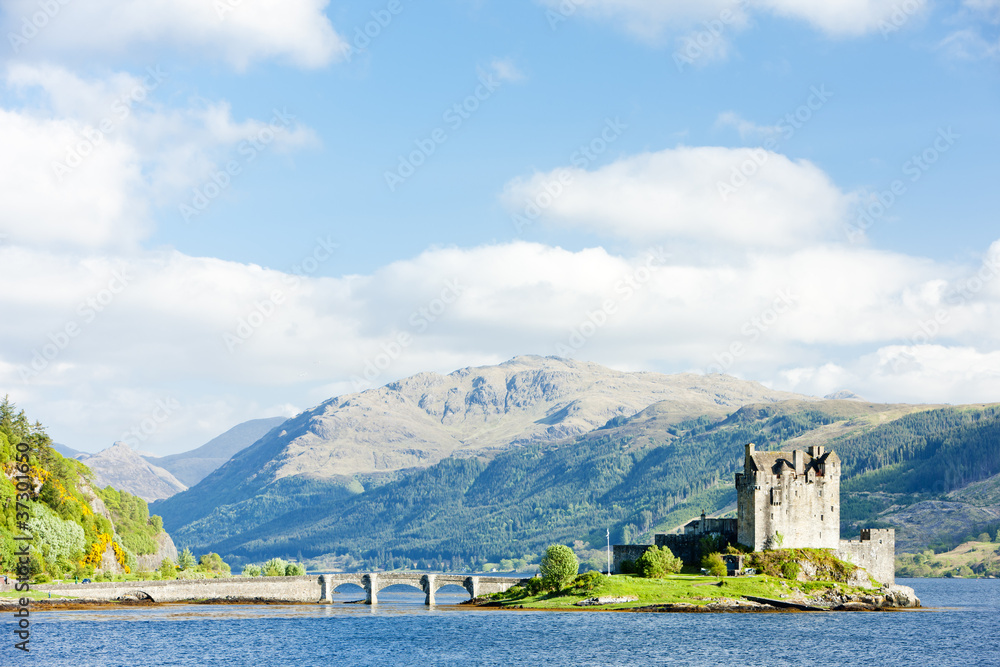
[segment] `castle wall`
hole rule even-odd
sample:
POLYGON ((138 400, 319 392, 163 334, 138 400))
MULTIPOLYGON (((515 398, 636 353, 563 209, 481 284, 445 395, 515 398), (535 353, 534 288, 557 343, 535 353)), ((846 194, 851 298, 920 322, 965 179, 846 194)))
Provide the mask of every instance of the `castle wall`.
POLYGON ((613 545, 612 574, 621 574, 621 564, 625 561, 631 561, 634 563, 650 548, 650 545, 613 545))
POLYGON ((834 555, 840 559, 854 564, 865 569, 877 581, 884 584, 894 585, 895 553, 894 529, 866 529, 861 531, 861 540, 842 540, 834 555))
POLYGON ((737 535, 735 530, 728 529, 727 525, 725 530, 712 533, 700 534, 693 533, 675 534, 655 534, 655 545, 669 548, 674 555, 680 558, 687 565, 701 566, 701 540, 713 534, 719 535, 730 543, 735 543, 737 535))

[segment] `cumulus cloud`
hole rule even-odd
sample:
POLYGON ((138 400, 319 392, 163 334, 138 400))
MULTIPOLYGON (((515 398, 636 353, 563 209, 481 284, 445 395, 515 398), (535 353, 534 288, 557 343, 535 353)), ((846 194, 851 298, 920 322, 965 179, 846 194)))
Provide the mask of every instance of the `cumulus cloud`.
MULTIPOLYGON (((995 332, 1000 324, 1000 242, 976 265, 946 265, 907 256, 845 245, 758 251, 742 262, 701 263, 654 245, 622 256, 597 248, 575 251, 534 243, 519 242, 470 248, 437 248, 362 276, 318 277, 166 251, 75 260, 40 250, 0 245, 0 280, 7 284, 28 273, 39 278, 0 296, 0 381, 15 399, 59 408, 41 416, 55 428, 93 436, 96 447, 141 421, 158 399, 171 398, 182 404, 171 427, 141 443, 151 450, 184 436, 191 447, 223 430, 220 420, 259 417, 263 408, 291 403, 304 408, 330 397, 430 369, 444 372, 470 364, 493 363, 523 353, 568 355, 625 368, 729 373, 812 394, 848 388, 875 400, 984 400, 995 391, 998 366, 995 332), (208 420, 221 404, 231 406, 208 420)), ((305 260, 335 261, 334 239, 320 238, 305 260)))
POLYGON ((685 239, 754 246, 789 246, 839 235, 844 216, 855 196, 841 191, 822 170, 806 160, 796 161, 764 149, 734 149, 719 147, 683 147, 629 157, 592 171, 569 167, 514 180, 505 187, 503 201, 515 215, 548 224, 637 239, 685 239))
MULTIPOLYGON (((176 198, 177 194, 198 184, 238 143, 267 129, 271 121, 235 120, 226 102, 203 102, 188 108, 166 108, 154 102, 158 88, 170 74, 154 68, 140 75, 120 73, 89 81, 59 67, 18 65, 8 68, 4 78, 8 87, 37 102, 20 108, 0 108, 0 213, 0 231, 14 243, 91 248, 134 248, 150 231, 150 207, 176 198)), ((313 133, 292 121, 276 127, 272 144, 279 149, 299 147, 315 140, 313 133)))
POLYGON ((154 45, 216 56, 241 69, 254 62, 275 58, 303 67, 321 67, 341 57, 346 51, 346 45, 334 30, 324 12, 328 0, 88 0, 84 2, 60 2, 40 3, 35 0, 9 0, 5 5, 0 25, 15 54, 20 58, 71 59, 90 54, 120 55, 136 48, 148 49, 154 45))

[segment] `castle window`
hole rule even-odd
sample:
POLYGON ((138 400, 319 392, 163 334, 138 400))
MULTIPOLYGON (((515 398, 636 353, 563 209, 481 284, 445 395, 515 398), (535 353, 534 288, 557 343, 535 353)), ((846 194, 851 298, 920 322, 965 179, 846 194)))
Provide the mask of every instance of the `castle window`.
POLYGON ((824 516, 822 515, 820 516, 822 522, 824 520, 824 516))

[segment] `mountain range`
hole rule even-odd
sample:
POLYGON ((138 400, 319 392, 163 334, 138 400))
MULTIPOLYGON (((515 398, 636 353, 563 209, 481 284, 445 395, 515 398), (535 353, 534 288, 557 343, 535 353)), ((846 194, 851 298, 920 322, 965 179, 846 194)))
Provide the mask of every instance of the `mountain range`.
POLYGON ((616 541, 649 540, 655 531, 671 530, 702 511, 722 515, 734 511, 733 479, 745 442, 756 442, 761 449, 789 449, 821 443, 838 451, 844 461, 842 531, 846 537, 864 526, 896 525, 900 548, 909 550, 956 540, 1000 511, 995 492, 1000 466, 1000 417, 995 406, 876 405, 846 391, 825 399, 772 390, 759 384, 722 375, 628 373, 565 358, 519 357, 500 365, 463 369, 447 375, 424 373, 373 390, 336 397, 279 425, 191 488, 153 506, 180 545, 222 553, 235 561, 282 555, 348 554, 373 566, 387 566, 400 559, 448 558, 474 562, 521 556, 554 541, 603 544, 606 527, 616 541), (931 520, 946 502, 951 520, 931 520))

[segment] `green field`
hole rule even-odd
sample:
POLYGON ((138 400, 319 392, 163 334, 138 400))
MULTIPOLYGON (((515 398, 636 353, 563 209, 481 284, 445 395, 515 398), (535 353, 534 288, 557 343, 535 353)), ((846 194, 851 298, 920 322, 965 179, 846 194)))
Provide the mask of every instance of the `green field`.
POLYGON ((681 574, 659 579, 650 579, 625 575, 606 576, 598 586, 588 591, 569 589, 520 597, 505 597, 503 593, 490 599, 505 607, 520 607, 534 609, 557 609, 576 608, 576 602, 594 597, 617 597, 636 596, 637 602, 603 605, 598 609, 624 609, 657 605, 683 603, 701 606, 727 599, 738 599, 748 596, 785 600, 791 602, 808 603, 808 598, 820 595, 831 589, 847 594, 861 593, 865 590, 839 583, 820 581, 809 582, 787 581, 780 578, 765 576, 718 578, 699 575, 685 575, 681 574))

